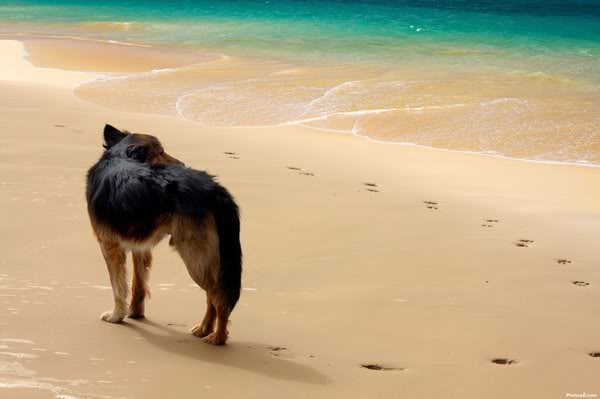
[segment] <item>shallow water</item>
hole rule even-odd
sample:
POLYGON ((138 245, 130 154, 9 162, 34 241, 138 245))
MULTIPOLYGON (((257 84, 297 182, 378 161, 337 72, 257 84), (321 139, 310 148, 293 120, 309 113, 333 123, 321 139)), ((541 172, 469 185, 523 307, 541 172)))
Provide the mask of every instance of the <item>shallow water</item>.
POLYGON ((377 140, 413 143, 445 148, 495 153, 512 157, 600 164, 600 4, 594 1, 514 1, 502 2, 458 0, 360 1, 181 1, 176 6, 166 1, 105 1, 101 7, 82 1, 24 1, 0 6, 1 31, 74 36, 179 47, 216 54, 216 60, 180 67, 110 77, 79 88, 79 95, 119 109, 176 115, 213 126, 246 126, 298 124, 366 136, 377 140))

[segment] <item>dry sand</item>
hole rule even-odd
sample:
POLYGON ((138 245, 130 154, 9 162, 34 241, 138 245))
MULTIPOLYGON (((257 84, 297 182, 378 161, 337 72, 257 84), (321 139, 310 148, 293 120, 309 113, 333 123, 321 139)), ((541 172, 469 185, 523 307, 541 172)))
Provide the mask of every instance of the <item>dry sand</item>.
POLYGON ((91 398, 173 398, 199 396, 214 398, 360 398, 564 398, 567 393, 600 393, 600 359, 588 354, 600 351, 600 168, 543 164, 398 145, 377 144, 357 137, 299 128, 216 129, 173 118, 116 112, 83 102, 72 95, 72 87, 94 75, 35 68, 26 61, 21 43, 3 40, 0 44, 0 219, 3 255, 0 259, 0 398, 86 397, 91 398), (228 346, 212 348, 187 332, 204 314, 204 294, 190 279, 181 261, 165 242, 157 246, 146 320, 114 325, 100 321, 99 315, 112 307, 107 272, 87 219, 84 196, 85 172, 101 154, 101 131, 104 123, 160 136, 167 151, 194 167, 212 172, 233 192, 241 206, 245 263, 242 299, 233 314, 228 346), (377 364, 390 370, 368 370, 360 365, 377 364), (495 358, 514 360, 513 364, 492 364, 495 358))

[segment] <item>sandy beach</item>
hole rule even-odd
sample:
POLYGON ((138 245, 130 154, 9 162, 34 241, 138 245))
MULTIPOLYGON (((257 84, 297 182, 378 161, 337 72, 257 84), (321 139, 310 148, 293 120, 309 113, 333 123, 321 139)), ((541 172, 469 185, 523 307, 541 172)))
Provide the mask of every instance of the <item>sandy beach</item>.
MULTIPOLYGON (((213 398, 563 398, 569 393, 600 393, 600 251, 600 167, 531 162, 405 145, 384 144, 353 136, 294 126, 267 128, 211 128, 173 117, 121 112, 84 101, 73 94, 78 84, 98 78, 97 72, 119 72, 119 46, 106 47, 76 72, 77 60, 60 61, 43 57, 56 43, 41 40, 27 49, 31 60, 46 60, 55 69, 32 66, 22 41, 2 40, 0 70, 0 215, 1 219, 0 302, 0 398, 158 398, 202 396, 213 398), (84 198, 85 172, 101 156, 103 124, 159 136, 167 151, 192 167, 213 173, 235 196, 241 208, 244 267, 242 297, 232 316, 229 343, 223 347, 208 346, 187 331, 203 317, 205 295, 191 280, 178 256, 163 242, 156 248, 145 319, 116 325, 102 322, 99 316, 113 305, 106 267, 90 227, 84 198)), ((137 71, 156 63, 137 60, 137 71)))

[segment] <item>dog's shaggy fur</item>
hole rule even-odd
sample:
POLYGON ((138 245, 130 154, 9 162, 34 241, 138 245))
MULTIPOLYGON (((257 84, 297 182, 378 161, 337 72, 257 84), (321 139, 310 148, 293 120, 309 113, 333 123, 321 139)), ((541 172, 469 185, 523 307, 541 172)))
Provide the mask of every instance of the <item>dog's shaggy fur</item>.
POLYGON ((86 192, 89 216, 108 268, 114 296, 114 309, 101 315, 103 320, 114 323, 120 323, 126 315, 133 318, 144 317, 145 298, 149 291, 147 283, 151 265, 151 249, 167 235, 171 235, 169 243, 181 256, 191 277, 207 294, 207 308, 204 320, 191 331, 211 344, 225 344, 228 335, 227 328, 229 316, 240 297, 242 265, 242 253, 239 238, 240 225, 238 208, 229 192, 206 173, 189 168, 175 158, 165 153, 159 140, 155 136, 128 133, 106 124, 104 131, 104 152, 98 162, 88 171, 86 192), (134 268, 131 302, 127 311, 127 281, 125 265, 127 251, 132 251, 134 268))

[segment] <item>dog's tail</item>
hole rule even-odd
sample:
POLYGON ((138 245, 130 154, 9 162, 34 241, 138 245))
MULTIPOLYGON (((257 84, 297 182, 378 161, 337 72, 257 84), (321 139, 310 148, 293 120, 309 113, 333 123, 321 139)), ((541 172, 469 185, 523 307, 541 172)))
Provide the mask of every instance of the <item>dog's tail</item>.
POLYGON ((232 311, 236 304, 240 296, 242 267, 242 252, 239 235, 240 235, 240 223, 238 207, 230 193, 223 186, 217 185, 215 188, 215 199, 213 211, 219 238, 219 243, 220 259, 221 263, 217 285, 217 291, 219 296, 219 300, 228 311, 232 311))

